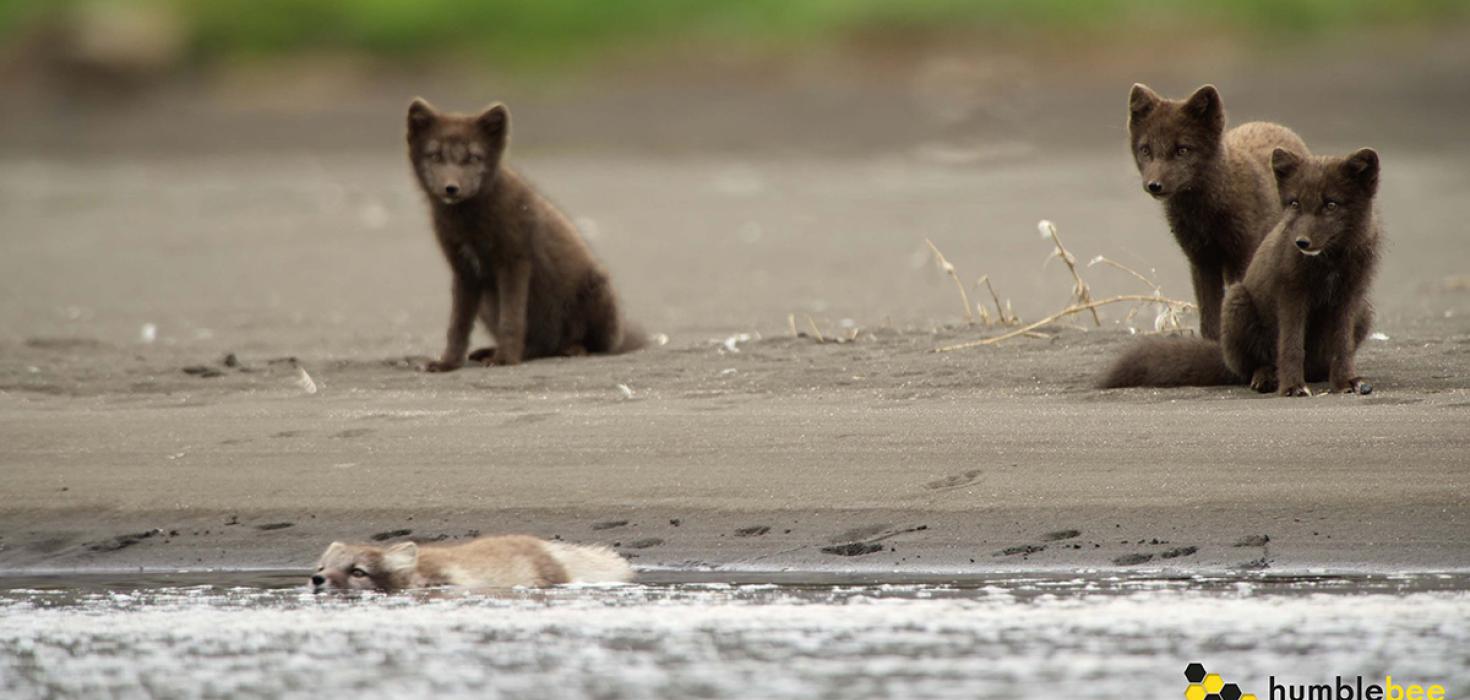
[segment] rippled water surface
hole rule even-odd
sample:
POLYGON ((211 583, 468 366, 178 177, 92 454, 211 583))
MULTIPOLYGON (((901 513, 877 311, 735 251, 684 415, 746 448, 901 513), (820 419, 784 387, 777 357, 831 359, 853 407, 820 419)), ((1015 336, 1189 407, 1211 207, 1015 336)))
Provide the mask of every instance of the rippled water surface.
POLYGON ((670 575, 642 585, 490 593, 437 592, 389 596, 316 596, 288 586, 297 579, 267 576, 244 579, 0 579, 0 698, 189 697, 766 698, 1183 698, 1185 663, 1196 660, 1265 699, 1267 677, 1298 683, 1331 682, 1336 675, 1443 683, 1449 698, 1470 697, 1470 577, 1171 579, 1013 577, 964 581, 776 583, 697 584, 670 575))

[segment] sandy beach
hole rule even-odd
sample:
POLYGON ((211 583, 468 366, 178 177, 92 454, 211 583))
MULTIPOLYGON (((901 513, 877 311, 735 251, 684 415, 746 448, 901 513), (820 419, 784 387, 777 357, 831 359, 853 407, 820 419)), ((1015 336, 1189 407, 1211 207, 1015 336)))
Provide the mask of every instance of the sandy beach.
MULTIPOLYGON (((1444 95, 1405 128, 1374 128, 1402 116, 1372 72, 1337 75, 1344 101, 1361 98, 1367 117, 1348 121, 1314 93, 1281 91, 1310 76, 1310 65, 1284 76, 1242 69, 1221 85, 1236 120, 1282 113, 1324 154, 1371 144, 1383 154, 1382 210, 1390 243, 1374 295, 1382 337, 1367 342, 1357 361, 1375 393, 1288 400, 1235 388, 1098 391, 1090 383, 1137 332, 1153 332, 1155 311, 1116 306, 1040 328, 1042 336, 942 354, 934 348, 1003 332, 965 323, 954 283, 935 271, 926 237, 954 264, 974 303, 989 297, 971 284, 985 274, 1026 322, 1066 306, 1073 283, 1035 227, 1049 218, 1082 264, 1100 254, 1153 276, 1165 296, 1189 298, 1188 272, 1156 205, 1142 194, 1122 143, 1124 82, 1017 100, 1054 116, 1016 132, 992 124, 947 141, 936 127, 878 128, 914 99, 858 116, 845 139, 816 143, 807 116, 839 112, 856 98, 840 92, 798 99, 790 131, 711 127, 777 111, 794 97, 751 90, 748 110, 699 131, 671 116, 669 152, 642 150, 647 124, 593 149, 557 137, 599 126, 594 116, 559 117, 552 101, 528 104, 511 162, 568 210, 610 268, 630 315, 667 342, 634 354, 425 375, 417 367, 441 349, 449 282, 401 153, 397 97, 306 120, 294 139, 246 148, 218 135, 272 118, 204 105, 198 123, 171 139, 146 110, 78 123, 9 122, 0 140, 0 572, 206 568, 305 568, 331 539, 432 541, 511 531, 614 545, 642 568, 942 572, 1099 569, 1186 571, 1434 571, 1470 569, 1470 246, 1464 227, 1470 176, 1467 95, 1444 95), (314 148, 310 134, 351 131, 314 148)), ((1095 297, 1154 291, 1112 267, 1082 268, 1095 297)), ((1443 55, 1397 94, 1433 93, 1436 79, 1470 63, 1443 55)))

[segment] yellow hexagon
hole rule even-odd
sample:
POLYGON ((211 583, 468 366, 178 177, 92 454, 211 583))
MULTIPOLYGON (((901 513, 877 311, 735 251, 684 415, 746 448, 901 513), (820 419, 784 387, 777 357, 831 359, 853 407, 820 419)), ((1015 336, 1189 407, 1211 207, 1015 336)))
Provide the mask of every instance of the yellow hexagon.
POLYGON ((1253 694, 1244 694, 1239 700, 1257 700, 1257 696, 1253 694))
POLYGON ((1218 674, 1208 674, 1203 681, 1203 687, 1208 693, 1212 694, 1219 693, 1224 685, 1223 678, 1218 674))
POLYGON ((1207 694, 1206 690, 1202 685, 1196 684, 1190 684, 1184 693, 1186 700, 1204 700, 1207 694))

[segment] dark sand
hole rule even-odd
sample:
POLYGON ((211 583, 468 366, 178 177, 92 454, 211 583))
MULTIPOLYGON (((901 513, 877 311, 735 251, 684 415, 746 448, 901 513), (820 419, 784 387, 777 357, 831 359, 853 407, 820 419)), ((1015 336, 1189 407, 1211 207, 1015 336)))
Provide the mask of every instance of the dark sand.
MULTIPOLYGON (((1336 90, 1309 91, 1311 64, 1287 73, 1235 67, 1218 81, 1238 121, 1281 112, 1323 153, 1372 144, 1384 155, 1383 210, 1390 244, 1375 294, 1384 339, 1367 342, 1358 365, 1377 389, 1371 397, 1262 398, 1243 388, 1095 391, 1089 383, 1129 341, 1125 307, 1106 308, 1100 330, 1083 317, 995 347, 936 355, 934 347, 997 332, 963 325, 953 284, 935 273, 922 240, 932 238, 969 282, 986 273, 1027 321, 1066 305, 1071 283, 1035 227, 1050 218, 1081 262, 1100 254, 1156 274, 1166 295, 1189 297, 1187 271, 1156 206, 1141 193, 1122 141, 1123 75, 1011 91, 1025 129, 985 123, 944 126, 901 118, 930 98, 906 85, 870 88, 898 105, 855 114, 845 135, 812 142, 811 120, 868 102, 867 93, 733 85, 722 100, 768 118, 790 103, 792 130, 707 119, 713 97, 671 89, 670 152, 645 150, 646 123, 596 149, 535 135, 536 119, 522 117, 514 163, 572 213, 612 269, 631 315, 669 342, 637 354, 425 375, 415 365, 440 349, 449 283, 399 149, 397 93, 355 116, 302 117, 304 133, 351 132, 320 148, 292 134, 223 136, 273 118, 204 104, 201 119, 170 140, 158 107, 72 122, 10 121, 0 137, 0 571, 306 566, 328 541, 385 534, 430 540, 513 531, 614 544, 641 566, 934 572, 1097 568, 1372 572, 1470 570, 1470 198, 1469 97, 1436 89, 1470 67, 1464 55, 1427 53, 1424 59, 1331 74, 1336 90), (789 335, 788 313, 809 333, 808 314, 837 345, 789 335), (297 363, 316 381, 315 395, 299 387, 297 363), (1346 118, 1341 103, 1363 104, 1362 118, 1346 118), (877 129, 887 109, 904 128, 877 129)), ((1151 291, 1120 272, 1099 267, 1083 271, 1097 296, 1151 291)), ((549 120, 562 133, 608 130, 593 114, 549 120)), ((1210 74, 1189 71, 1160 87, 1174 93, 1210 74)), ((585 99, 632 123, 605 95, 585 99)), ((555 100, 523 111, 554 113, 555 100)), ((1151 332, 1151 312, 1132 323, 1151 332)))

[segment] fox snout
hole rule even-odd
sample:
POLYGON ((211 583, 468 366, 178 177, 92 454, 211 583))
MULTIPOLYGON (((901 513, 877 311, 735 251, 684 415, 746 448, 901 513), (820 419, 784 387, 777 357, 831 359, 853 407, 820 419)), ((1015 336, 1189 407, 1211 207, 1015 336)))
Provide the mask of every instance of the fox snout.
POLYGON ((326 586, 326 578, 320 574, 314 574, 311 578, 311 583, 314 588, 320 588, 326 586))
POLYGON ((1145 183, 1144 187, 1147 192, 1152 195, 1162 195, 1164 191, 1164 187, 1162 183, 1156 180, 1150 180, 1145 183))

